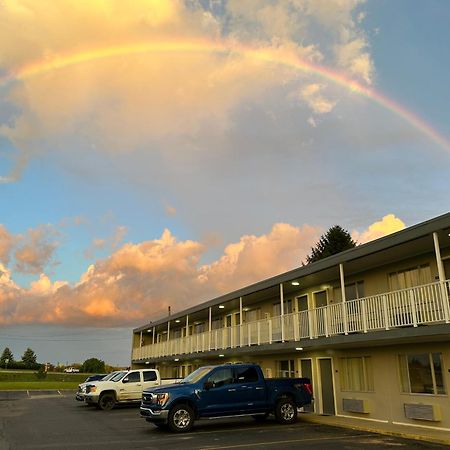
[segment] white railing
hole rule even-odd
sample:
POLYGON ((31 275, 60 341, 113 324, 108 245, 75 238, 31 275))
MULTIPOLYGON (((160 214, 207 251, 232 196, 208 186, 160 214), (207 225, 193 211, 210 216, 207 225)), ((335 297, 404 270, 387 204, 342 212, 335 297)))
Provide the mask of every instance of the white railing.
POLYGON ((450 322, 449 300, 450 280, 443 283, 438 282, 430 284, 367 297, 291 314, 250 322, 235 326, 218 329, 141 347, 133 349, 133 361, 149 358, 205 352, 206 351, 266 344, 285 341, 298 341, 302 339, 312 339, 350 333, 364 333, 408 326, 417 326, 423 324, 450 322))

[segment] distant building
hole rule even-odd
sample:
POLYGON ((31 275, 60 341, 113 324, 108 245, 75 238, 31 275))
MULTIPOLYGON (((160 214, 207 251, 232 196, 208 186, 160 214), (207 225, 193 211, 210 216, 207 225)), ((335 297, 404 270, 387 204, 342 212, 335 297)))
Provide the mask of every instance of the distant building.
POLYGON ((440 433, 450 439, 450 310, 449 305, 450 279, 450 213, 388 236, 219 297, 167 317, 142 326, 133 331, 132 365, 136 368, 148 365, 159 368, 163 376, 172 377, 185 376, 200 365, 238 361, 251 361, 261 364, 267 377, 306 376, 312 379, 316 404, 310 409, 310 414, 335 416, 345 421, 383 430, 404 433, 440 433))

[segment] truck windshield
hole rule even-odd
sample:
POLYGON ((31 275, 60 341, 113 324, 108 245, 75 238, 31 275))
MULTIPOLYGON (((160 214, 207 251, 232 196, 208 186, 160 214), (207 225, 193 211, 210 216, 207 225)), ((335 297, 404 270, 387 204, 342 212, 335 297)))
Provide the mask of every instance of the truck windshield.
POLYGON ((195 383, 201 379, 204 376, 210 372, 211 368, 212 367, 201 367, 196 370, 184 378, 180 383, 195 383))
POLYGON ((101 381, 107 381, 114 377, 114 376, 119 372, 116 371, 112 372, 101 379, 101 381))
POLYGON ((121 372, 116 372, 116 373, 112 378, 111 376, 110 381, 116 382, 122 379, 128 372, 126 371, 119 371, 121 372))

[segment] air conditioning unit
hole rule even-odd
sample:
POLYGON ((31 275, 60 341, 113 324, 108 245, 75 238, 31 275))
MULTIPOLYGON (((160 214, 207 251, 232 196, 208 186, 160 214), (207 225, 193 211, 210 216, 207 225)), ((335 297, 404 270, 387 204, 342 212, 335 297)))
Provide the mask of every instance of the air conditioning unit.
POLYGON ((366 414, 370 413, 369 404, 368 400, 364 399, 355 399, 343 398, 343 410, 347 412, 357 413, 361 413, 366 414))
POLYGON ((404 404, 405 416, 410 419, 432 421, 437 422, 442 420, 441 411, 439 405, 426 404, 416 403, 411 404, 404 404))

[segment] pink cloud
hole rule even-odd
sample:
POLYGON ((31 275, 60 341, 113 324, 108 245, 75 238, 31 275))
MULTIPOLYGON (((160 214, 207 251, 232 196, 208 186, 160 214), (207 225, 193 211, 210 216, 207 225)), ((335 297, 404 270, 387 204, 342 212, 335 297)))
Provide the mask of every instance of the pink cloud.
MULTIPOLYGON (((201 260, 208 248, 205 244, 193 240, 178 241, 169 230, 165 229, 160 238, 135 244, 126 243, 107 258, 98 261, 87 269, 78 283, 72 286, 62 281, 53 282, 44 274, 27 289, 20 287, 12 281, 10 271, 0 265, 0 324, 37 323, 53 323, 83 326, 103 326, 136 325, 166 313, 168 305, 175 312, 222 294, 300 266, 323 232, 322 228, 306 225, 298 227, 285 223, 276 223, 266 235, 244 235, 237 241, 226 246, 221 257, 209 264, 201 264, 201 260)), ((403 222, 389 214, 357 235, 360 242, 403 227, 403 222)))

